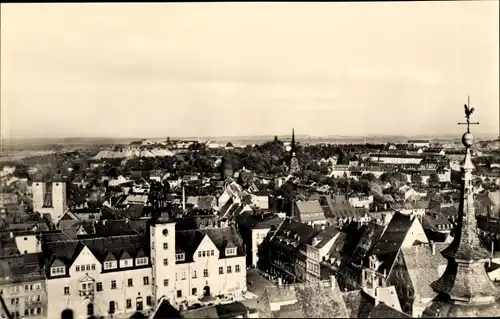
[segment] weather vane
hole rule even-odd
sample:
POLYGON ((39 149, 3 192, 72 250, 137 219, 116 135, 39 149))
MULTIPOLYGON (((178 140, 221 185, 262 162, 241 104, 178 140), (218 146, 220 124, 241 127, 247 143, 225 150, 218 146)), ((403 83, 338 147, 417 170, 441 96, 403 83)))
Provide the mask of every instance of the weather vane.
POLYGON ((458 125, 467 125, 467 133, 470 133, 470 125, 479 125, 479 122, 470 122, 470 117, 474 111, 474 108, 471 108, 470 105, 470 96, 468 96, 468 103, 464 105, 465 111, 465 113, 466 123, 459 122, 458 125))

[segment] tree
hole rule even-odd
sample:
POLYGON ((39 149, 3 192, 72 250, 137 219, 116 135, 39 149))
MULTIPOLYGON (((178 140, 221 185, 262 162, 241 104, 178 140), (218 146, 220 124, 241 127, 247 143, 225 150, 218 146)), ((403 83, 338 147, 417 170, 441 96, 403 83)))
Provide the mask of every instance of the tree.
POLYGON ((368 174, 363 174, 361 177, 362 179, 367 181, 370 182, 374 182, 376 179, 375 175, 372 173, 366 173, 368 174))
POLYGON ((421 175, 414 175, 413 178, 412 177, 414 183, 418 185, 422 184, 423 181, 421 175))
POLYGON ((440 182, 439 177, 437 174, 438 173, 433 172, 429 177, 428 184, 431 186, 438 186, 440 182))

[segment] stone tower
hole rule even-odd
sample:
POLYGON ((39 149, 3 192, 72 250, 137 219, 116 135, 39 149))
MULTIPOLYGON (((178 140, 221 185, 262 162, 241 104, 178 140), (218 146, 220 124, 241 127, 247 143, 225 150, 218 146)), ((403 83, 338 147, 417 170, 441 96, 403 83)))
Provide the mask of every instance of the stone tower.
POLYGON ((174 295, 175 287, 175 222, 173 222, 159 218, 150 227, 151 258, 153 285, 153 292, 156 302, 163 298, 168 299, 173 305, 175 301, 174 295))
POLYGON ((472 172, 474 168, 471 158, 471 150, 474 140, 469 128, 471 124, 480 124, 469 122, 470 116, 474 110, 465 105, 467 123, 458 123, 467 125, 467 131, 462 137, 462 142, 465 147, 465 156, 461 166, 461 201, 459 205, 459 215, 456 234, 452 243, 441 253, 448 261, 447 267, 441 278, 432 283, 431 287, 439 294, 426 309, 423 314, 424 317, 500 317, 500 306, 497 299, 500 294, 486 272, 485 265, 490 258, 490 254, 477 235, 477 224, 474 206, 474 197, 472 181, 472 172))

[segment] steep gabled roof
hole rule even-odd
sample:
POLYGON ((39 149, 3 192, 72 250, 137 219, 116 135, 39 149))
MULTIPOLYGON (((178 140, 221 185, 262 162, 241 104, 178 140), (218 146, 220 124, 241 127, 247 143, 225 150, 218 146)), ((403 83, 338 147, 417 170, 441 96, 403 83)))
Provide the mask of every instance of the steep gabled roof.
POLYGON ((377 257, 382 263, 378 270, 382 272, 383 270, 389 271, 392 267, 403 242, 413 222, 411 216, 406 215, 396 212, 379 240, 374 247, 371 253, 377 257))
POLYGON ((379 302, 373 309, 371 315, 368 317, 371 318, 412 318, 411 316, 406 314, 391 307, 383 302, 379 302))

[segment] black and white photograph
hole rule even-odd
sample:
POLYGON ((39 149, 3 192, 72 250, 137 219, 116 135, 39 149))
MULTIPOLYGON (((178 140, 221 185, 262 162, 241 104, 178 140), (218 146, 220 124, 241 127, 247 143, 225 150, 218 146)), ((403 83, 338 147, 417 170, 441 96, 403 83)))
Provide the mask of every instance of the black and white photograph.
POLYGON ((0 9, 0 319, 328 318, 407 318, 500 317, 500 15, 499 0, 463 1, 208 2, 142 2, 2 3, 0 9))

